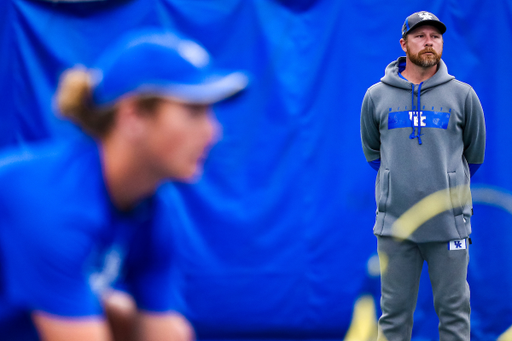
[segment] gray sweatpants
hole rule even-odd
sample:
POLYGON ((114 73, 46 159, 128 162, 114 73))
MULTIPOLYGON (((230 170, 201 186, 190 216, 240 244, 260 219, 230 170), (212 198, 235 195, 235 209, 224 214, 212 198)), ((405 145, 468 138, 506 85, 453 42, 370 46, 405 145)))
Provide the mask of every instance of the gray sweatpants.
POLYGON ((381 303, 382 315, 378 322, 379 332, 378 341, 399 341, 411 339, 413 320, 413 314, 416 306, 420 277, 424 260, 428 265, 429 276, 432 285, 435 310, 439 319, 439 333, 441 341, 464 340, 470 340, 470 297, 469 286, 467 282, 467 269, 469 258, 468 249, 460 250, 448 250, 447 242, 415 243, 408 241, 401 242, 389 237, 378 237, 378 252, 381 265, 387 263, 386 269, 381 275, 381 303))

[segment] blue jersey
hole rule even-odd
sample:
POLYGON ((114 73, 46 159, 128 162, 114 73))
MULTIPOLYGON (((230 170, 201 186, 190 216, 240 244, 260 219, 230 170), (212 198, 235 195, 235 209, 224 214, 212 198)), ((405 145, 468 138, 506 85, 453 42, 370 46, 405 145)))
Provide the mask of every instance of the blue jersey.
POLYGON ((120 281, 133 296, 139 308, 149 311, 168 311, 174 308, 175 301, 171 291, 171 268, 172 252, 170 230, 167 220, 169 209, 162 195, 158 193, 142 202, 128 212, 119 211, 111 203, 103 177, 100 153, 93 139, 85 138, 72 143, 42 146, 28 152, 7 155, 1 159, 0 176, 0 336, 10 340, 28 340, 37 339, 30 318, 30 313, 35 310, 66 317, 82 317, 102 314, 99 296, 105 290, 120 281))

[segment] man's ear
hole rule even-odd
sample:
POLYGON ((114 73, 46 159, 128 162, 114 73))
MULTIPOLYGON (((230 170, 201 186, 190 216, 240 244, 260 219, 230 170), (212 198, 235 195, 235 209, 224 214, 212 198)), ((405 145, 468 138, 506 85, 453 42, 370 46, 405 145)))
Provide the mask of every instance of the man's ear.
POLYGON ((139 108, 137 104, 137 100, 133 97, 125 97, 127 98, 120 99, 117 104, 117 114, 115 126, 119 133, 121 133, 129 139, 137 139, 144 132, 146 127, 144 117, 146 117, 138 112, 139 108))
POLYGON ((400 44, 403 51, 406 52, 407 52, 406 44, 406 40, 403 38, 400 39, 400 44))

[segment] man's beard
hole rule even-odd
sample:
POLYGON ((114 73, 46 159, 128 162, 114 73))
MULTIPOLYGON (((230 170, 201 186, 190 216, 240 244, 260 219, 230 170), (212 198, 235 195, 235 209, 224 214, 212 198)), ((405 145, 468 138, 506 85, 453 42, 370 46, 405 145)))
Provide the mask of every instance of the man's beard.
POLYGON ((434 49, 430 48, 426 48, 422 50, 416 54, 411 54, 407 46, 407 53, 412 63, 419 66, 424 68, 428 68, 439 64, 442 54, 437 54, 434 49), (431 51, 432 55, 427 55, 426 53, 431 51))

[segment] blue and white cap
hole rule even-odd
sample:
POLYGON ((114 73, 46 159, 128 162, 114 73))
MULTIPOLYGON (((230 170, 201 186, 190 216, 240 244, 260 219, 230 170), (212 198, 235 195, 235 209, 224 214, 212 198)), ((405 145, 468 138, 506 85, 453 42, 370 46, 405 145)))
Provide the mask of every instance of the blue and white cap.
POLYGON ((95 105, 102 106, 111 105, 122 96, 131 95, 154 95, 169 98, 183 103, 202 104, 211 104, 224 99, 238 92, 246 87, 248 83, 248 76, 242 72, 228 72, 216 69, 208 52, 196 42, 181 37, 172 32, 153 30, 142 30, 128 35, 106 51, 95 66, 97 73, 94 77, 94 84, 92 98, 95 105))

